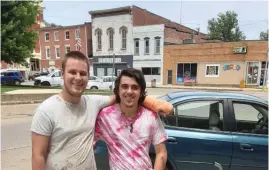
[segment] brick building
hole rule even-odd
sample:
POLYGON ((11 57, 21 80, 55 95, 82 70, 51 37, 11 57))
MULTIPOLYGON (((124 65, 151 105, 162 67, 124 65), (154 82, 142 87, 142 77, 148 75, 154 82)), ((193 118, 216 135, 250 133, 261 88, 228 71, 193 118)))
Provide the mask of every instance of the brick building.
POLYGON ((54 69, 60 69, 62 61, 66 53, 70 51, 78 50, 80 51, 89 58, 92 58, 92 52, 91 27, 91 23, 85 23, 80 25, 64 26, 48 27, 42 28, 39 33, 40 44, 41 50, 41 58, 40 65, 41 71, 50 71, 54 69))
POLYGON ((264 79, 267 57, 268 41, 258 41, 221 42, 215 43, 182 44, 180 45, 168 45, 164 47, 163 74, 164 75, 163 84, 189 84, 219 86, 231 86, 240 87, 240 81, 243 80, 247 87, 255 87, 262 86, 264 79))
POLYGON ((98 76, 109 75, 113 74, 116 75, 124 68, 131 67, 139 68, 146 76, 148 82, 153 78, 161 82, 162 78, 161 72, 162 74, 162 49, 155 55, 152 44, 159 42, 163 44, 172 43, 190 43, 203 42, 206 35, 197 31, 171 21, 165 18, 150 12, 145 9, 140 8, 136 6, 129 6, 103 10, 91 11, 89 13, 92 19, 93 58, 94 74, 98 76), (112 70, 113 65, 111 61, 115 54, 115 72, 112 74, 112 70), (141 49, 139 55, 134 54, 136 49, 141 49), (159 41, 154 41, 155 37, 163 38, 159 41), (148 62, 142 69, 142 62, 148 62), (152 51, 152 54, 148 52, 144 52, 144 50, 152 51), (162 27, 160 30, 158 25, 162 27), (157 64, 153 62, 160 62, 157 64), (150 62, 153 65, 149 65, 150 62))

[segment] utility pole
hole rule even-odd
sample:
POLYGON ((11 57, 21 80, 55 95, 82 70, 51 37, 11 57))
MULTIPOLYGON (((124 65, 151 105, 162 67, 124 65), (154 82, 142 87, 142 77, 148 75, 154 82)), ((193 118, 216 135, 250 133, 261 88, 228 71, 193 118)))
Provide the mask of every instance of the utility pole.
POLYGON ((180 9, 180 25, 182 21, 182 0, 181 0, 180 9))
POLYGON ((267 85, 267 81, 268 79, 267 80, 268 72, 267 74, 268 70, 268 63, 269 59, 268 61, 269 55, 269 47, 267 47, 267 56, 265 70, 263 81, 263 91, 267 85))
MULTIPOLYGON (((114 75, 115 70, 114 72, 115 68, 115 52, 113 55, 113 64, 112 75, 112 79, 113 77, 115 74, 114 75)), ((114 81, 112 81, 112 85, 111 89, 113 92, 114 86, 114 81)))

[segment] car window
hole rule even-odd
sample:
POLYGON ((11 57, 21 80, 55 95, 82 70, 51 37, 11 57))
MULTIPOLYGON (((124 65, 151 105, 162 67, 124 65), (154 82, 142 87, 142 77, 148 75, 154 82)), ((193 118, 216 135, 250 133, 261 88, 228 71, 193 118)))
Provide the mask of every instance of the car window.
POLYGON ((89 76, 89 80, 96 80, 98 78, 91 76, 89 76))
POLYGON ((61 77, 61 72, 59 71, 57 72, 55 72, 54 75, 56 77, 61 77))
POLYGON ((178 118, 178 126, 183 127, 191 128, 204 129, 220 131, 223 130, 223 102, 221 101, 192 101, 186 103, 178 104, 176 107, 176 115, 178 118))
POLYGON ((110 82, 110 78, 108 77, 106 78, 105 79, 104 77, 103 82, 110 82))
POLYGON ((13 72, 7 72, 6 76, 14 76, 13 72))
POLYGON ((251 103, 233 102, 233 106, 236 122, 237 126, 237 130, 238 132, 247 133, 266 134, 267 136, 268 132, 268 118, 267 109, 266 109, 262 106, 255 104, 251 103))
POLYGON ((1 76, 6 76, 6 73, 5 72, 1 72, 1 76))

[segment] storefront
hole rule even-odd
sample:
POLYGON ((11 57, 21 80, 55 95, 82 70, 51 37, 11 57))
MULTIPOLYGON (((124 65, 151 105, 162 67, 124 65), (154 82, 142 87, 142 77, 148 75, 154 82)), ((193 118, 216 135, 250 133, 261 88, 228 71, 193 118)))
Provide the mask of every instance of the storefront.
POLYGON ((130 55, 126 56, 115 56, 115 60, 113 56, 103 56, 93 57, 93 69, 94 75, 99 77, 112 75, 119 75, 119 74, 123 68, 129 68, 133 67, 133 56, 130 55), (114 74, 113 73, 113 62, 114 64, 114 74))
POLYGON ((164 47, 163 74, 163 84, 184 85, 188 84, 206 86, 222 86, 239 87, 241 82, 245 82, 246 87, 260 87, 264 85, 263 83, 267 81, 265 73, 266 71, 266 64, 268 43, 265 41, 241 41, 239 42, 232 42, 210 43, 192 44, 168 45, 164 47))

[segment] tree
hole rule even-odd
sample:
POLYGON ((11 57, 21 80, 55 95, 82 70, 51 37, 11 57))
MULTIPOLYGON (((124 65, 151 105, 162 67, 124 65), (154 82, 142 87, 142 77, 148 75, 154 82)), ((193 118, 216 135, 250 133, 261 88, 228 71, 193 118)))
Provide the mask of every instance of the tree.
POLYGON ((2 40, 1 53, 2 60, 3 60, 7 63, 24 63, 26 58, 32 57, 32 53, 35 47, 35 43, 38 38, 38 35, 36 31, 31 29, 32 25, 36 22, 36 18, 39 12, 40 8, 38 1, 2 1, 1 4, 1 35, 2 40))
POLYGON ((232 41, 236 41, 245 40, 246 37, 245 36, 243 32, 239 29, 237 16, 238 16, 235 12, 231 11, 227 11, 226 13, 219 13, 217 19, 213 18, 212 19, 208 21, 208 28, 209 32, 207 36, 208 36, 208 39, 215 40, 232 41))
POLYGON ((269 30, 265 31, 260 33, 260 40, 268 40, 268 32, 269 30))

